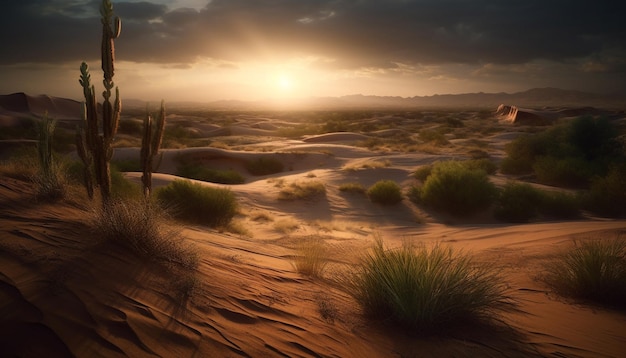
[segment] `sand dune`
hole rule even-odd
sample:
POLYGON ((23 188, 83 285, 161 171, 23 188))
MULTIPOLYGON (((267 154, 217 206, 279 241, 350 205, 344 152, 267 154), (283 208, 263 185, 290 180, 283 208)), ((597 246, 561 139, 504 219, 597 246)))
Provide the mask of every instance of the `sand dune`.
MULTIPOLYGON (((0 356, 214 357, 622 357, 626 349, 626 315, 622 312, 573 302, 555 295, 538 279, 544 264, 575 240, 615 236, 626 232, 626 220, 609 220, 590 217, 568 222, 534 222, 527 224, 504 224, 482 214, 462 219, 422 210, 407 199, 392 207, 374 204, 364 195, 339 191, 341 183, 357 182, 367 187, 382 179, 394 180, 406 189, 412 184, 414 168, 441 160, 467 158, 467 147, 451 145, 435 153, 374 150, 353 145, 364 139, 402 134, 392 129, 370 133, 340 132, 294 139, 276 138, 275 131, 286 123, 270 118, 243 114, 227 126, 195 126, 201 118, 172 116, 172 121, 187 121, 203 135, 215 131, 271 138, 250 144, 239 150, 204 147, 165 150, 152 183, 157 188, 176 180, 177 166, 184 159, 212 168, 237 170, 245 176, 245 184, 227 186, 236 194, 242 212, 234 220, 249 232, 232 233, 189 224, 180 228, 185 242, 195 246, 200 257, 199 267, 189 272, 178 267, 136 257, 121 246, 100 241, 87 224, 92 205, 78 199, 54 204, 36 203, 31 182, 0 176, 0 356), (478 262, 487 263, 502 273, 513 297, 519 301, 519 311, 503 314, 503 325, 461 327, 443 336, 415 336, 384 324, 364 319, 357 304, 333 279, 344 275, 366 253, 377 235, 390 247, 399 247, 406 239, 429 244, 443 243, 472 253, 478 262), (328 268, 323 278, 314 279, 298 274, 293 263, 299 241, 319 236, 328 246, 328 268), (318 180, 325 185, 326 193, 308 201, 278 200, 282 184, 318 180), (271 157, 284 163, 284 172, 255 177, 245 170, 245 162, 271 157), (279 229, 281 221, 293 224, 290 230, 279 229), (263 213, 266 219, 256 220, 254 213, 263 213)), ((492 158, 501 158, 504 145, 523 132, 513 128, 479 138, 492 158)), ((139 148, 115 148, 113 160, 137 160, 139 148)), ((383 115, 373 121, 412 124, 408 118, 383 115)), ((495 183, 504 184, 508 178, 498 174, 490 177, 495 183)), ((142 173, 128 172, 125 176, 138 182, 142 173)), ((202 185, 223 187, 225 185, 196 181, 202 185)), ((464 114, 467 121, 476 119, 475 114, 464 114)), ((428 125, 433 113, 421 119, 428 125)))

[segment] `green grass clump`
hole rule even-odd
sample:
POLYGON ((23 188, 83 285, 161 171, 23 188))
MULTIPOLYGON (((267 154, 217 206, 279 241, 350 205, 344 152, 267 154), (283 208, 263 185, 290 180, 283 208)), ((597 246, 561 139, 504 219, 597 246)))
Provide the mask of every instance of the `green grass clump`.
POLYGON ((245 182, 245 178, 238 172, 233 170, 220 170, 208 168, 201 165, 187 163, 178 165, 177 170, 177 175, 186 178, 222 184, 241 184, 245 182))
POLYGON ((402 193, 401 188, 395 181, 389 180, 382 180, 377 182, 367 189, 367 194, 372 202, 388 205, 396 204, 402 201, 403 197, 402 193))
POLYGON ((184 221, 213 227, 226 226, 237 213, 237 202, 234 194, 228 189, 208 187, 203 185, 186 180, 176 180, 166 186, 157 190, 157 197, 160 202, 167 207, 172 209, 174 216, 184 221))
POLYGON ((480 169, 470 169, 461 162, 455 161, 438 162, 434 167, 432 173, 427 179, 421 189, 421 200, 424 204, 437 210, 449 213, 457 216, 468 215, 480 210, 486 209, 492 202, 497 192, 496 187, 490 182, 486 172, 480 169))
POLYGON ((264 175, 268 175, 282 172, 284 170, 284 166, 282 162, 276 158, 270 157, 261 157, 254 160, 246 161, 245 167, 250 174, 258 176, 264 175))
POLYGON ((314 181, 298 182, 294 182, 281 188, 278 199, 283 200, 311 199, 315 198, 322 195, 325 195, 326 191, 325 185, 321 181, 313 180, 314 181))
POLYGON ((559 293, 563 295, 615 306, 626 307, 626 240, 619 237, 611 240, 596 240, 577 243, 570 249, 561 254, 557 259, 546 265, 547 273, 544 280, 559 293))
POLYGON ((356 193, 364 194, 366 192, 366 188, 360 183, 356 182, 350 182, 348 183, 344 183, 339 186, 339 190, 343 192, 356 193))
POLYGON ((190 246, 184 246, 178 230, 166 224, 166 219, 163 213, 158 207, 146 200, 125 200, 113 199, 109 205, 104 206, 95 213, 91 221, 94 232, 103 240, 124 246, 140 257, 175 263, 187 268, 193 268, 197 266, 199 261, 197 254, 190 246))
POLYGON ((456 252, 451 248, 438 245, 430 249, 423 247, 416 248, 406 245, 396 250, 387 250, 383 248, 382 240, 378 239, 372 251, 358 267, 351 277, 348 285, 350 294, 354 296, 368 316, 386 320, 407 329, 419 331, 439 331, 464 321, 489 320, 495 317, 500 311, 511 307, 511 303, 506 294, 506 288, 495 270, 490 270, 486 265, 475 265, 469 255, 456 252))

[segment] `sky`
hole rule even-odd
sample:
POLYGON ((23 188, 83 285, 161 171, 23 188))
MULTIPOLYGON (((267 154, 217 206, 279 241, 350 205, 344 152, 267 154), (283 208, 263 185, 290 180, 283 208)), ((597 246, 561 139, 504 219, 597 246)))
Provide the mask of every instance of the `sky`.
MULTIPOLYGON (((478 92, 517 92, 538 87, 554 87, 601 93, 626 93, 626 23, 620 1, 609 0, 222 0, 112 0, 114 11, 122 20, 121 36, 116 40, 116 70, 114 81, 124 98, 175 101, 256 100, 288 101, 300 98, 350 95, 355 94, 405 97, 478 92)), ((83 92, 78 82, 80 62, 87 61, 97 91, 101 91, 100 49, 101 27, 99 15, 100 0, 3 0, 0 16, 0 94, 23 92, 33 95, 43 94, 79 99, 83 92)))

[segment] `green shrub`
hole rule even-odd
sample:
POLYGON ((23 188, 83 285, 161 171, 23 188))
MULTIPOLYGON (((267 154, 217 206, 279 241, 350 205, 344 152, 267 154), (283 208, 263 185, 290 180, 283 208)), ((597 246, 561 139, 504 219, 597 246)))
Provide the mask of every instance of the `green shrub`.
POLYGON ((451 248, 438 245, 429 250, 424 247, 414 248, 407 244, 396 250, 384 250, 382 240, 378 239, 371 254, 367 256, 363 262, 350 277, 347 285, 349 292, 358 302, 368 316, 387 320, 409 330, 436 332, 465 321, 489 320, 502 311, 512 307, 510 299, 506 295, 506 288, 495 270, 491 270, 485 265, 475 265, 469 255, 455 252, 451 248))
POLYGON ((569 250, 560 255, 556 260, 546 264, 547 273, 544 280, 559 293, 563 295, 594 301, 605 304, 626 307, 626 240, 619 238, 611 240, 596 240, 577 243, 569 250))
POLYGON ((422 197, 422 190, 421 186, 416 185, 412 185, 408 190, 406 195, 412 202, 419 205, 419 204, 423 204, 422 197))
POLYGON ((145 258, 176 263, 184 267, 195 268, 199 262, 197 254, 190 246, 184 246, 178 230, 167 225, 162 211, 149 201, 141 200, 125 200, 113 199, 110 204, 103 207, 96 211, 90 222, 96 235, 106 241, 113 242, 128 248, 137 255, 145 258))
POLYGON ((245 166, 249 173, 256 176, 267 175, 278 173, 283 171, 284 167, 283 163, 279 160, 275 158, 271 157, 261 157, 254 160, 247 161, 245 166))
POLYGON ((587 185, 595 171, 592 164, 583 158, 577 157, 557 158, 550 156, 543 156, 536 159, 533 169, 539 182, 549 185, 571 187, 582 187, 587 185))
POLYGON ((142 170, 141 165, 139 159, 128 159, 126 160, 112 160, 111 162, 111 166, 114 166, 118 171, 123 172, 141 172, 142 170))
POLYGON ((582 194, 582 204, 584 208, 596 214, 611 217, 619 217, 626 214, 626 165, 612 167, 606 176, 597 178, 593 180, 589 191, 582 194))
POLYGON ((458 216, 465 215, 469 215, 477 211, 485 209, 491 204, 497 192, 496 188, 489 180, 487 175, 483 170, 477 169, 469 169, 460 162, 454 161, 440 162, 434 167, 432 173, 428 178, 421 189, 421 199, 423 203, 437 210, 447 212, 458 216))
POLYGON ((191 163, 181 163, 177 168, 177 175, 186 178, 222 184, 241 184, 245 182, 245 178, 238 172, 233 170, 220 170, 208 168, 201 165, 195 165, 191 163))
POLYGON ((479 169, 485 171, 487 174, 492 175, 497 171, 498 167, 495 163, 490 160, 486 158, 479 159, 474 159, 466 160, 462 162, 468 169, 479 169))
POLYGON ((358 193, 362 194, 366 192, 366 190, 364 186, 360 183, 356 182, 350 182, 348 183, 344 183, 339 186, 339 190, 343 192, 358 193))
POLYGON ((418 180, 425 182, 427 178, 431 175, 433 167, 433 165, 424 165, 419 167, 414 171, 413 176, 418 180))
POLYGON ((382 180, 377 182, 373 185, 367 190, 367 194, 371 201, 377 203, 388 205, 398 204, 403 198, 401 187, 395 182, 391 180, 382 180))
POLYGON ((157 197, 160 202, 167 207, 173 209, 173 215, 182 220, 193 223, 215 227, 220 226, 226 226, 237 213, 237 202, 235 196, 230 190, 221 188, 215 188, 206 186, 186 180, 176 180, 166 186, 157 190, 157 197))
POLYGON ((540 214, 546 217, 557 219, 572 219, 580 217, 580 201, 576 195, 559 192, 544 192, 541 198, 538 210, 540 214))
POLYGON ((507 183, 499 194, 494 207, 494 216, 499 220, 510 222, 527 222, 538 215, 538 207, 542 197, 542 193, 537 189, 528 184, 522 183, 507 183))

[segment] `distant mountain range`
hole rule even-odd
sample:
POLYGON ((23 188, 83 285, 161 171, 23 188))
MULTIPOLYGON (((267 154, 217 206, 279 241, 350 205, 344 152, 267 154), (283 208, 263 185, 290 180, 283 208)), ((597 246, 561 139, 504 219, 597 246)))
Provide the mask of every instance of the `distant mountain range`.
MULTIPOLYGON (((501 104, 530 108, 561 107, 592 107, 609 109, 626 110, 626 95, 605 95, 553 88, 537 88, 517 93, 477 93, 406 97, 351 95, 339 97, 319 97, 285 103, 275 102, 260 102, 231 100, 204 103, 196 102, 166 102, 169 109, 207 110, 304 109, 406 109, 429 108, 466 108, 495 110, 501 104)), ((47 111, 51 117, 59 119, 80 119, 81 103, 75 100, 44 95, 32 96, 22 93, 14 93, 0 96, 0 114, 22 113, 40 116, 47 111)), ((122 99, 124 109, 142 110, 146 108, 146 101, 133 99, 122 99)))

